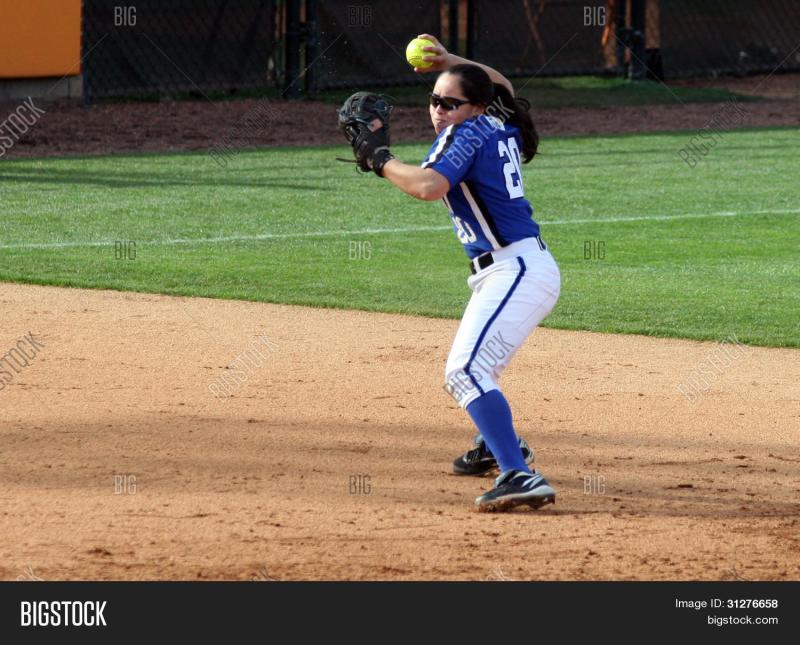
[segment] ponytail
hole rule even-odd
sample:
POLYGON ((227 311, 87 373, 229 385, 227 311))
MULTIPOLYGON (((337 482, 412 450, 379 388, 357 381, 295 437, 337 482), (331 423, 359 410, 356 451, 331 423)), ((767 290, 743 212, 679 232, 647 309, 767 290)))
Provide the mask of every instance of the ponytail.
POLYGON ((502 122, 515 126, 520 132, 522 143, 521 156, 526 164, 537 154, 539 137, 529 111, 531 106, 529 101, 523 98, 515 98, 505 84, 493 83, 488 73, 480 66, 470 63, 462 63, 452 67, 445 72, 459 77, 463 95, 473 104, 485 106, 485 113, 498 119, 502 122))
POLYGON ((529 111, 531 106, 529 101, 524 98, 515 98, 504 84, 494 83, 494 98, 492 102, 487 108, 487 113, 498 118, 502 121, 518 128, 522 139, 522 152, 523 163, 529 163, 537 153, 539 141, 539 136, 529 111))

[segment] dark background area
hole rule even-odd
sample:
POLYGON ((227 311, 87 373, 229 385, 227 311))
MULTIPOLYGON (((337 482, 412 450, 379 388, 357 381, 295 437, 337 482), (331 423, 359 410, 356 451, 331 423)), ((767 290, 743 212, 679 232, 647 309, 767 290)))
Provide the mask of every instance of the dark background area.
POLYGON ((404 60, 405 45, 421 32, 437 33, 450 51, 478 59, 511 76, 550 76, 595 75, 657 80, 800 70, 800 4, 794 0, 423 0, 404 2, 389 0, 203 0, 137 0, 135 24, 120 24, 115 10, 120 0, 83 0, 84 102, 111 97, 140 97, 270 92, 293 98, 325 90, 358 86, 395 86, 422 82, 404 60))

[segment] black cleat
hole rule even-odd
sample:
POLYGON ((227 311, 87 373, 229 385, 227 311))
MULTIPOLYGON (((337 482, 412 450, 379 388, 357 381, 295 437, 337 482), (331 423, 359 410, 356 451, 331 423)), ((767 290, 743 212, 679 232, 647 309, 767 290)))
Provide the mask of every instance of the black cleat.
MULTIPOLYGON (((498 467, 497 461, 492 454, 481 435, 477 435, 474 442, 476 447, 470 450, 453 461, 453 473, 459 475, 482 475, 489 471, 498 467)), ((519 441, 522 454, 526 464, 531 464, 534 460, 535 456, 534 452, 521 437, 519 441)))
POLYGON ((540 473, 528 473, 517 470, 509 470, 502 474, 496 479, 494 488, 475 499, 475 503, 479 511, 487 512, 506 511, 520 505, 527 505, 534 509, 538 509, 547 504, 555 503, 556 492, 548 483, 540 473))

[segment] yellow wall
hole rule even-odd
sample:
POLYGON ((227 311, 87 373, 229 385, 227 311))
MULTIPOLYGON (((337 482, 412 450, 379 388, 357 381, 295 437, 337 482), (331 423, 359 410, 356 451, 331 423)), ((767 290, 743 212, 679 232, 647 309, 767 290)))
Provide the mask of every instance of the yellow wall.
POLYGON ((21 78, 74 75, 80 73, 81 9, 81 0, 0 0, 0 78, 21 78))

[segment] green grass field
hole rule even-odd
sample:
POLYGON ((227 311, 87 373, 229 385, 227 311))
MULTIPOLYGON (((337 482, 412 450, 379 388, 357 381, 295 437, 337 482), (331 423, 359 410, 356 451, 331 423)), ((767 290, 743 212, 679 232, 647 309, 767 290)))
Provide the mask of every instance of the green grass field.
MULTIPOLYGON (((333 158, 349 154, 344 147, 253 150, 236 154, 223 169, 205 154, 151 155, 11 161, 0 162, 0 280, 291 303, 459 318, 468 297, 466 261, 442 203, 415 202, 373 175, 363 176, 333 158), (115 241, 135 241, 136 259, 115 259, 115 241), (371 245, 369 259, 351 259, 351 251, 365 241, 371 245)), ((725 132, 710 154, 691 169, 677 155, 692 133, 544 139, 538 159, 524 168, 526 191, 563 274, 562 298, 544 326, 717 340, 733 335, 743 343, 800 347, 800 188, 796 150, 800 144, 800 128, 725 132), (584 259, 585 243, 603 242, 604 258, 584 259)), ((428 147, 397 145, 394 152, 405 161, 420 162, 428 147)))

